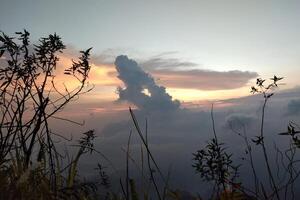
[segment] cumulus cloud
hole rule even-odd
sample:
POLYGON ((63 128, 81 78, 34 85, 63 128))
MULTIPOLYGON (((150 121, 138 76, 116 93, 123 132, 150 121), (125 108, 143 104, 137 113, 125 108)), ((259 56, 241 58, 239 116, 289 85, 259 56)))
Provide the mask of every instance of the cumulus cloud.
POLYGON ((125 87, 118 87, 119 99, 128 101, 136 105, 139 109, 146 110, 158 110, 167 111, 179 109, 180 103, 178 100, 172 100, 172 98, 166 91, 165 87, 157 85, 151 75, 142 70, 136 61, 130 59, 126 56, 122 55, 116 58, 115 63, 116 69, 118 73, 118 78, 124 83, 125 87), (145 89, 148 94, 145 94, 145 89))

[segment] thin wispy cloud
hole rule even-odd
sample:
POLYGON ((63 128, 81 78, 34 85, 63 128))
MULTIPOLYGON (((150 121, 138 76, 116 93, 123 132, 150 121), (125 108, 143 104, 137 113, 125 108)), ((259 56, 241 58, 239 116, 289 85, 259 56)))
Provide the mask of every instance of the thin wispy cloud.
POLYGON ((155 70, 164 69, 169 69, 173 70, 180 69, 184 70, 189 69, 193 67, 199 67, 200 65, 194 62, 181 60, 181 59, 173 57, 169 57, 171 56, 169 55, 174 56, 175 52, 167 52, 151 57, 145 61, 141 61, 140 64, 143 68, 143 69, 151 71, 155 70))
POLYGON ((248 82, 253 79, 259 76, 256 72, 242 71, 237 70, 221 72, 217 71, 205 70, 194 70, 182 70, 178 71, 172 70, 156 70, 152 72, 154 76, 158 78, 164 85, 168 87, 179 88, 185 88, 203 90, 224 90, 240 88, 246 86, 248 82))

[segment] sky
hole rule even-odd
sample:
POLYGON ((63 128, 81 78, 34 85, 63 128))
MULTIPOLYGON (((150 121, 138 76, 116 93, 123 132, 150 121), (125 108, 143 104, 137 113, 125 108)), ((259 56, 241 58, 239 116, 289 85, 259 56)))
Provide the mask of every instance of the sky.
MULTIPOLYGON (((34 43, 39 38, 55 32, 62 37, 63 41, 75 52, 82 49, 93 47, 93 56, 109 60, 105 63, 113 64, 114 58, 120 55, 127 55, 131 58, 143 63, 146 70, 150 71, 159 84, 166 85, 169 93, 176 98, 182 101, 189 101, 223 99, 248 95, 248 89, 256 75, 266 78, 275 74, 285 77, 286 88, 291 88, 299 85, 297 75, 300 70, 300 42, 299 1, 194 1, 114 1, 89 0, 85 1, 29 1, 1 0, 0 28, 3 32, 11 34, 24 28, 31 32, 31 38, 34 43), (221 77, 223 72, 237 71, 254 73, 237 85, 228 87, 216 87, 214 79, 216 75, 212 72, 211 76, 202 75, 211 81, 204 82, 186 83, 186 81, 197 79, 197 73, 191 72, 181 73, 177 79, 171 80, 179 73, 169 71, 192 70, 206 71, 219 72, 221 77), (159 67, 167 68, 168 72, 154 70, 159 67), (200 86, 204 84, 209 84, 204 88, 200 86)), ((106 96, 114 96, 113 91, 117 84, 111 84, 115 87, 98 88, 100 90, 110 90, 109 94, 105 92, 106 96)), ((105 76, 112 82, 114 78, 105 76)), ((232 78, 225 75, 225 80, 232 78)), ((98 62, 98 67, 104 63, 98 62)))
MULTIPOLYGON (((0 30, 10 35, 25 28, 30 32, 32 45, 40 38, 56 32, 68 47, 61 55, 56 82, 60 86, 77 87, 76 81, 63 76, 63 68, 70 66, 73 58, 79 57, 79 51, 92 47, 90 64, 92 66, 88 81, 95 87, 92 91, 81 96, 78 101, 72 102, 59 114, 72 120, 85 122, 84 126, 76 127, 72 124, 62 123, 52 123, 55 130, 68 136, 89 129, 94 129, 98 136, 95 146, 111 158, 121 170, 124 154, 122 148, 126 147, 129 132, 134 129, 127 107, 132 106, 142 127, 145 125, 143 119, 149 119, 149 127, 151 148, 165 170, 174 162, 174 173, 187 172, 185 177, 174 177, 174 183, 177 187, 196 192, 199 182, 191 168, 192 154, 212 136, 210 112, 211 103, 215 104, 216 129, 220 137, 230 144, 230 150, 238 154, 235 158, 239 163, 244 150, 243 141, 228 128, 229 123, 237 124, 241 122, 247 125, 249 138, 257 135, 261 114, 261 96, 250 95, 250 87, 256 83, 256 78, 261 77, 270 82, 270 78, 276 75, 284 78, 267 107, 266 118, 266 137, 271 138, 270 143, 277 141, 279 146, 286 144, 276 133, 283 132, 290 120, 299 123, 300 107, 300 82, 298 77, 300 72, 300 1, 264 0, 211 0, 207 1, 195 0, 184 1, 174 0, 125 0, 54 0, 50 1, 42 0, 0 0, 0 30)), ((133 157, 137 155, 141 144, 136 134, 132 144, 133 157)), ((91 166, 100 158, 88 157, 83 167, 89 174, 91 166)), ((248 168, 244 168, 244 181, 247 182, 247 172, 248 168)), ((261 169, 261 161, 256 166, 261 169)), ((260 170, 262 176, 266 171, 260 170)), ((260 156, 261 151, 254 154, 260 156)), ((0 65, 5 61, 0 59, 0 65)))

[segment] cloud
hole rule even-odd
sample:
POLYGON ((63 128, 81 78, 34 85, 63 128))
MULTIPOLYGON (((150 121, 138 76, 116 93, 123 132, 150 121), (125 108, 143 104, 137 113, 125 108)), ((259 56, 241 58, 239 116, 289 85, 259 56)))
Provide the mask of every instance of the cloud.
POLYGON ((294 99, 290 100, 287 106, 287 114, 290 115, 295 115, 300 114, 300 99, 294 99))
MULTIPOLYGON (((184 173, 188 181, 182 180, 178 180, 172 175, 172 183, 176 186, 183 184, 187 186, 191 192, 194 190, 194 186, 200 178, 194 174, 194 169, 191 167, 192 163, 192 153, 204 147, 208 139, 213 137, 212 125, 210 112, 200 112, 191 110, 179 109, 174 112, 164 112, 145 114, 141 112, 135 111, 136 116, 142 130, 145 130, 145 118, 148 118, 148 134, 151 151, 162 169, 166 171, 171 164, 173 167, 172 174, 177 174, 184 173)), ((256 109, 251 108, 245 103, 237 112, 233 111, 234 107, 223 109, 216 109, 214 113, 215 127, 219 140, 224 142, 228 152, 233 154, 233 159, 236 164, 243 163, 241 174, 244 185, 250 184, 253 178, 249 174, 249 166, 239 158, 247 156, 244 153, 245 147, 242 137, 238 137, 231 129, 224 128, 224 124, 233 124, 236 131, 242 132, 241 124, 245 124, 248 138, 251 139, 259 133, 260 120, 260 113, 255 113, 260 106, 260 101, 256 100, 256 109)), ((131 121, 128 118, 111 124, 102 130, 103 139, 109 147, 104 152, 116 151, 116 147, 125 146, 128 139, 129 131, 133 130, 131 153, 135 152, 134 157, 139 159, 140 143, 138 139, 133 139, 137 134, 131 121)), ((281 109, 270 101, 270 105, 267 109, 265 123, 265 135, 269 142, 275 140, 279 147, 284 147, 288 140, 284 141, 278 134, 286 125, 287 118, 283 118, 279 113, 281 113, 281 109)), ((264 174, 265 170, 264 166, 260 166, 261 156, 261 150, 257 147, 253 145, 253 155, 257 161, 256 168, 259 174, 264 174)), ((270 159, 274 159, 275 154, 271 154, 270 159)), ((121 157, 115 156, 117 161, 121 157)), ((270 142, 271 146, 274 143, 270 142)))
POLYGON ((241 113, 231 113, 233 114, 229 114, 225 119, 225 126, 234 131, 243 131, 243 129, 246 129, 250 127, 257 119, 255 116, 247 114, 241 113))
POLYGON ((192 62, 187 61, 183 61, 177 58, 166 58, 166 56, 172 54, 177 53, 175 52, 165 52, 158 55, 154 56, 147 60, 143 61, 141 61, 140 65, 144 68, 142 69, 153 71, 151 70, 164 69, 171 69, 173 70, 177 68, 186 68, 199 66, 199 64, 192 62))
MULTIPOLYGON (((134 111, 139 122, 141 130, 145 133, 145 117, 148 121, 148 136, 150 149, 160 167, 163 171, 167 171, 172 164, 172 174, 180 174, 184 173, 184 178, 176 176, 171 176, 170 184, 175 188, 181 188, 185 187, 190 191, 197 192, 199 188, 200 177, 195 174, 192 166, 192 153, 204 147, 208 139, 213 137, 212 124, 210 116, 210 112, 199 111, 201 107, 197 110, 177 109, 173 112, 166 112, 162 109, 157 109, 155 113, 151 112, 134 111)), ((123 110, 111 112, 97 112, 97 109, 110 109, 113 105, 106 105, 101 107, 101 103, 96 103, 92 105, 87 104, 82 106, 74 105, 72 113, 80 112, 78 118, 84 116, 77 108, 81 108, 83 113, 87 108, 91 108, 95 111, 93 115, 87 117, 85 127, 95 129, 98 136, 95 142, 95 147, 106 155, 120 170, 125 169, 125 162, 126 156, 123 150, 127 145, 129 133, 132 129, 131 147, 130 148, 131 155, 138 163, 140 159, 141 142, 130 118, 128 111, 123 110)), ((242 163, 241 172, 241 178, 244 185, 251 183, 252 179, 247 161, 241 161, 240 157, 245 157, 244 151, 245 147, 242 138, 233 133, 232 130, 224 128, 224 124, 233 123, 239 128, 240 122, 247 124, 247 135, 252 145, 251 139, 259 133, 262 96, 258 95, 252 95, 247 97, 224 101, 227 103, 239 104, 239 107, 235 106, 221 108, 215 107, 215 127, 220 141, 225 142, 228 152, 233 154, 234 162, 238 164, 242 163)), ((281 116, 286 110, 287 102, 292 99, 299 99, 299 90, 292 90, 284 93, 276 92, 269 102, 266 110, 265 133, 267 140, 276 142, 283 149, 288 141, 284 139, 276 133, 284 131, 291 117, 281 116)), ((143 88, 154 82, 152 77, 141 69, 137 63, 124 56, 121 64, 119 63, 120 72, 119 77, 124 83, 126 89, 129 87, 138 86, 143 88)), ((264 177, 265 170, 261 157, 261 152, 258 146, 253 145, 253 154, 259 176, 264 177)), ((93 157, 87 157, 83 165, 87 165, 87 173, 91 171, 97 163, 102 161, 97 154, 93 157)), ((79 129, 69 130, 66 127, 64 122, 57 129, 62 132, 71 133, 76 133, 79 129)), ((138 171, 132 165, 130 174, 133 176, 139 176, 138 171)), ((275 154, 270 154, 270 160, 274 159, 275 154)), ((207 183, 200 187, 206 189, 207 183)), ((141 89, 134 92, 140 93, 141 89)), ((273 146, 269 145, 271 151, 273 146)), ((273 145, 273 142, 268 143, 273 145)))
POLYGON ((140 65, 144 70, 148 71, 166 87, 179 88, 183 88, 205 90, 225 90, 239 88, 245 86, 248 82, 250 80, 257 77, 259 75, 255 72, 234 70, 228 71, 217 71, 205 69, 200 69, 201 65, 197 63, 189 61, 185 61, 178 58, 174 58, 174 54, 179 52, 165 52, 149 58, 143 61, 140 61, 140 65))
POLYGON ((97 65, 102 65, 109 66, 113 65, 113 63, 115 59, 116 55, 118 55, 118 50, 114 49, 107 49, 103 51, 99 54, 98 55, 94 55, 91 57, 91 61, 97 65))
POLYGON ((250 80, 257 77, 258 75, 256 72, 242 71, 235 70, 222 72, 207 70, 200 70, 196 69, 194 70, 182 70, 178 71, 172 70, 158 70, 152 71, 154 77, 158 78, 160 81, 162 83, 168 87, 179 88, 184 88, 204 90, 225 90, 239 88, 245 86, 248 82, 250 80))
MULTIPOLYGON (((227 90, 240 88, 244 86, 252 79, 258 77, 258 73, 250 71, 231 70, 229 71, 217 71, 206 69, 199 69, 202 65, 191 61, 187 61, 179 58, 174 57, 174 53, 175 54, 179 52, 163 52, 163 53, 153 56, 147 59, 137 59, 139 63, 139 67, 145 71, 150 73, 155 80, 166 87, 171 88, 193 89, 202 90, 227 90)), ((92 62, 102 67, 109 67, 113 66, 112 61, 116 54, 116 50, 111 50, 109 49, 96 56, 92 57, 92 62)), ((108 76, 112 78, 116 76, 118 72, 112 71, 108 74, 108 76)))
POLYGON ((139 109, 146 110, 151 110, 153 111, 158 110, 167 111, 179 109, 180 103, 178 100, 172 100, 172 98, 166 91, 165 87, 157 85, 151 75, 143 71, 143 70, 134 60, 128 59, 128 56, 121 55, 116 58, 115 63, 116 68, 118 73, 118 78, 124 82, 125 88, 119 87, 118 86, 119 100, 125 100, 130 102, 136 105, 139 109), (143 92, 147 89, 148 95, 143 92))
MULTIPOLYGON (((182 109, 178 109, 174 112, 170 112, 158 111, 154 113, 150 112, 147 113, 135 110, 136 117, 139 122, 141 130, 145 133, 145 117, 148 121, 148 137, 150 149, 154 156, 162 171, 167 171, 172 164, 171 182, 172 188, 181 188, 185 187, 190 191, 197 192, 199 188, 200 177, 195 174, 192 165, 192 154, 205 146, 208 139, 213 137, 211 117, 210 112, 182 109), (184 178, 175 176, 175 175, 185 173, 184 178)), ((261 111, 260 109, 262 97, 253 95, 240 99, 234 101, 241 103, 240 107, 235 106, 223 108, 215 107, 215 126, 218 137, 224 143, 229 153, 233 153, 233 159, 236 164, 244 164, 241 168, 241 178, 244 185, 251 184, 252 178, 246 161, 242 161, 240 158, 245 156, 244 152, 245 146, 243 142, 243 138, 239 137, 229 129, 224 128, 224 124, 230 122, 239 124, 240 121, 248 125, 246 131, 253 150, 253 155, 256 162, 256 166, 259 176, 264 177, 265 167, 261 161, 261 149, 250 141, 259 134, 261 111)), ((119 170, 125 169, 125 164, 126 155, 122 149, 126 148, 130 131, 132 130, 131 146, 130 147, 131 156, 140 164, 141 153, 141 142, 131 120, 128 111, 123 109, 122 111, 106 112, 94 112, 93 115, 84 117, 86 123, 84 127, 87 129, 95 129, 98 136, 95 142, 95 147, 109 158, 119 170)), ((291 99, 299 99, 299 91, 294 90, 287 93, 282 94, 278 92, 270 100, 266 110, 265 133, 266 139, 268 142, 269 151, 273 149, 273 141, 277 143, 279 147, 283 149, 289 141, 288 138, 285 139, 277 134, 285 130, 291 116, 282 116, 283 110, 291 99), (277 101, 284 97, 284 101, 277 101)), ((73 115, 71 119, 78 121, 76 117, 84 118, 82 112, 88 108, 96 108, 103 104, 97 103, 91 105, 87 104, 80 106, 75 104, 71 113, 76 113, 81 112, 76 116, 73 115)), ((87 174, 91 171, 98 162, 104 162, 96 153, 92 158, 89 156, 84 158, 87 174)), ((65 123, 61 123, 57 130, 68 135, 71 133, 78 133, 80 128, 68 129, 65 123)), ((135 167, 131 165, 131 176, 139 175, 135 167)), ((102 108, 110 109, 114 105, 107 105, 102 108)), ((270 159, 275 159, 275 154, 270 154, 270 159)), ((208 184, 204 184, 202 188, 206 188, 208 184)), ((56 121, 55 126, 58 126, 56 121)))
MULTIPOLYGON (((151 58, 145 59, 137 59, 137 62, 138 60, 140 66, 145 70, 149 71, 157 69, 167 69, 171 68, 172 69, 185 67, 184 68, 196 67, 200 65, 199 64, 194 62, 186 61, 182 61, 182 59, 173 57, 175 56, 173 55, 179 53, 175 51, 169 51, 167 52, 163 52, 159 54, 149 57, 151 58)), ((106 49, 99 54, 97 55, 93 55, 91 59, 95 64, 101 64, 99 65, 105 64, 109 65, 113 64, 116 56, 122 54, 120 53, 125 52, 118 49, 106 49)))

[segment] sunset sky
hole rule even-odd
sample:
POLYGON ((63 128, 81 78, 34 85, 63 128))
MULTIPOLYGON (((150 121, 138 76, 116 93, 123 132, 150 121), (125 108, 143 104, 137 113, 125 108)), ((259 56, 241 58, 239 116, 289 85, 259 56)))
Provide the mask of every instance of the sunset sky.
POLYGON ((77 1, 31 1, 2 0, 0 10, 0 31, 10 34, 25 28, 31 33, 31 39, 33 43, 39 38, 55 32, 62 37, 68 48, 62 58, 61 65, 69 64, 71 59, 76 57, 79 50, 93 47, 92 53, 93 57, 91 61, 93 67, 90 80, 95 86, 93 93, 86 98, 87 101, 111 101, 119 98, 115 92, 117 86, 122 85, 122 81, 118 80, 114 62, 115 58, 119 55, 126 55, 131 59, 137 61, 144 70, 153 76, 157 84, 165 86, 168 92, 172 97, 185 102, 228 99, 248 95, 250 86, 254 83, 256 77, 270 77, 275 74, 285 77, 285 85, 281 88, 292 88, 299 85, 298 75, 300 71, 300 20, 300 1, 247 1, 241 0, 231 1, 201 1, 197 0, 183 1, 174 0, 168 1, 118 1, 114 0, 106 1, 97 0, 77 1))
MULTIPOLYGON (((93 47, 91 51, 89 83, 93 90, 68 104, 50 120, 51 132, 71 140, 58 140, 57 144, 74 150, 74 142, 88 130, 94 130, 96 135, 94 146, 112 161, 121 173, 125 170, 125 150, 132 132, 131 154, 139 163, 142 143, 127 107, 132 107, 142 131, 149 129, 149 145, 159 164, 166 173, 174 165, 171 183, 178 188, 198 194, 199 190, 207 195, 206 186, 199 184, 200 177, 196 176, 192 165, 193 153, 207 145, 207 141, 217 133, 219 139, 227 145, 237 163, 244 162, 245 151, 244 138, 233 129, 234 126, 246 135, 254 148, 260 146, 251 143, 263 129, 268 142, 272 147, 269 155, 275 157, 273 146, 285 147, 289 139, 284 140, 278 133, 283 133, 290 122, 300 125, 300 0, 68 0, 0 0, 0 31, 14 37, 16 32, 25 29, 30 32, 31 45, 37 44, 40 38, 55 33, 61 37, 67 48, 60 54, 54 84, 66 95, 65 85, 70 89, 78 86, 78 80, 64 74, 64 69, 72 65, 72 60, 80 56, 79 51, 93 47), (261 77, 270 83, 274 75, 283 78, 264 108, 263 96, 250 94, 250 87, 256 84, 256 79, 261 77), (265 128, 259 129, 263 120, 265 128), (213 122, 211 113, 216 117, 213 122), (211 112, 212 103, 215 109, 211 112)), ((96 164, 102 162, 107 165, 97 153, 81 158, 84 174, 93 176, 96 164)), ((266 177, 260 159, 263 152, 254 150, 252 155, 257 156, 258 177, 266 177)), ((249 174, 250 168, 245 167, 241 173, 243 177, 243 184, 251 181, 249 174)), ((0 68, 7 64, 4 53, 0 60, 0 68)), ((132 174, 137 173, 136 168, 132 167, 132 174)))

